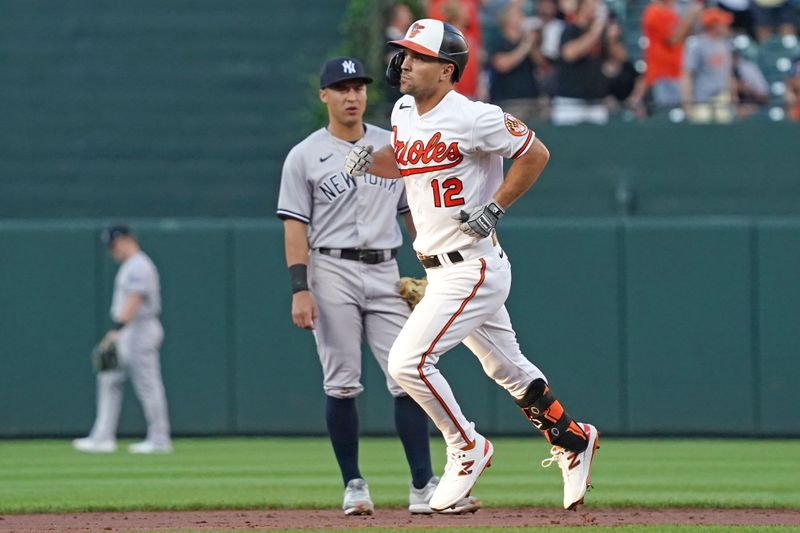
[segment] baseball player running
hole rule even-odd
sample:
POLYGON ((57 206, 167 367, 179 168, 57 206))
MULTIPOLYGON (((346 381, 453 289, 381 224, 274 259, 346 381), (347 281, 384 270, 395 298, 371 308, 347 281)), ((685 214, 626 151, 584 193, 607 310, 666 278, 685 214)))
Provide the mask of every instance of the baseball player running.
MULTIPOLYGON (((390 132, 362 121, 367 99, 367 84, 372 81, 358 60, 344 56, 328 61, 321 70, 319 95, 328 112, 328 125, 311 134, 291 150, 284 162, 277 214, 284 221, 286 257, 292 283, 292 320, 296 326, 313 331, 323 372, 323 386, 326 397, 326 423, 345 486, 343 508, 346 515, 373 514, 374 506, 358 465, 358 418, 355 399, 365 388, 360 384, 362 335, 386 376, 386 386, 394 398, 396 427, 404 447, 412 478, 409 494, 409 512, 416 514, 433 513, 428 503, 439 481, 431 471, 427 415, 387 372, 388 352, 411 311, 396 291, 399 277, 395 255, 403 240, 396 216, 402 215, 412 236, 415 232, 409 212, 402 181, 390 180, 363 173, 356 179, 342 172, 344 159, 354 144, 388 144, 390 132)), ((475 512, 481 502, 466 496, 453 501, 453 512, 475 512)))
POLYGON ((486 374, 507 390, 524 413, 552 445, 551 456, 542 465, 559 464, 564 478, 564 508, 571 509, 582 503, 589 484, 591 463, 599 442, 596 427, 574 421, 554 395, 543 373, 522 355, 504 303, 510 291, 511 271, 508 257, 498 243, 494 228, 507 209, 535 182, 549 160, 549 152, 526 125, 496 106, 470 101, 452 89, 468 62, 468 47, 461 32, 449 24, 431 18, 415 21, 402 40, 389 42, 399 49, 386 71, 389 84, 399 84, 402 94, 392 111, 392 143, 373 154, 368 142, 353 148, 345 161, 345 170, 352 176, 361 176, 366 171, 389 178, 404 178, 410 208, 417 231, 414 247, 429 279, 425 296, 415 308, 392 347, 388 363, 390 375, 422 406, 441 431, 447 444, 447 466, 429 504, 434 511, 446 510, 470 493, 479 476, 492 460, 493 446, 463 414, 447 382, 436 367, 440 356, 462 341, 479 359, 486 374), (502 157, 514 160, 504 179, 502 157))
POLYGON ((119 367, 97 373, 97 407, 96 420, 88 437, 74 440, 73 445, 77 450, 92 453, 110 453, 116 450, 116 433, 126 378, 131 377, 136 394, 142 405, 148 428, 146 440, 129 446, 130 453, 147 454, 171 453, 172 449, 166 399, 160 368, 159 349, 164 336, 159 317, 161 307, 159 274, 151 259, 142 251, 134 234, 127 225, 114 225, 103 232, 102 238, 114 260, 121 264, 115 278, 110 315, 115 324, 105 337, 116 344, 119 357, 119 367))

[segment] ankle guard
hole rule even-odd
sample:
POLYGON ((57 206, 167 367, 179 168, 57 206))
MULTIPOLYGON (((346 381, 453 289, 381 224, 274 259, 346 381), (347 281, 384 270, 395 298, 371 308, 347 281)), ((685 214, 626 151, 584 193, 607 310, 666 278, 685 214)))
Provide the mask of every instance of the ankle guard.
POLYGON ((522 399, 516 401, 523 413, 532 423, 536 428, 540 430, 551 444, 565 448, 566 450, 580 453, 585 450, 588 444, 588 439, 585 433, 563 408, 559 401, 552 394, 548 386, 543 379, 537 379, 531 383, 522 399))

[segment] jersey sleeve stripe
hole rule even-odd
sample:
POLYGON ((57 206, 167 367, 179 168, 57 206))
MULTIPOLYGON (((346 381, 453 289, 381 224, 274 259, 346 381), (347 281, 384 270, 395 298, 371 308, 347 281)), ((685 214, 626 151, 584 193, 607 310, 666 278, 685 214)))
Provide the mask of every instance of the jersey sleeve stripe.
POLYGON ((525 141, 523 145, 517 152, 512 155, 511 159, 515 159, 526 152, 530 144, 533 137, 533 131, 529 129, 528 134, 525 141))
POLYGON ((403 207, 398 209, 398 214, 403 214, 407 213, 411 211, 410 207, 406 206, 403 207))
POLYGON ((278 209, 276 213, 278 217, 283 220, 289 218, 298 220, 307 224, 310 223, 310 218, 307 217, 298 213, 283 209, 278 209))

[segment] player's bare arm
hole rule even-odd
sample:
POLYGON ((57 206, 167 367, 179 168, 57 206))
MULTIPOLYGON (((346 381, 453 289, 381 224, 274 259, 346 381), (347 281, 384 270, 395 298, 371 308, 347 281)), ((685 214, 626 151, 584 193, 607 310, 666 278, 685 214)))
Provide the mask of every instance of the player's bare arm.
MULTIPOLYGON (((308 262, 308 255, 307 224, 294 219, 284 219, 285 249, 287 266, 302 265, 307 268, 308 262)), ((313 329, 317 316, 317 308, 310 291, 306 287, 306 290, 301 290, 293 293, 292 302, 292 320, 295 325, 303 329, 313 329)))
POLYGON ((549 159, 549 151, 538 139, 534 139, 532 146, 524 155, 515 160, 505 177, 503 183, 495 194, 492 200, 470 213, 462 210, 451 218, 460 222, 459 229, 474 238, 479 239, 487 237, 493 232, 500 218, 505 215, 507 209, 533 185, 543 170, 549 159))
POLYGON ((537 137, 529 150, 523 155, 515 160, 507 172, 503 183, 495 194, 494 199, 505 211, 534 184, 544 169, 550 157, 549 151, 537 137))
POLYGON ((370 173, 374 175, 390 179, 397 179, 402 177, 399 169, 396 163, 394 151, 391 145, 386 145, 373 153, 373 164, 370 168, 370 173))

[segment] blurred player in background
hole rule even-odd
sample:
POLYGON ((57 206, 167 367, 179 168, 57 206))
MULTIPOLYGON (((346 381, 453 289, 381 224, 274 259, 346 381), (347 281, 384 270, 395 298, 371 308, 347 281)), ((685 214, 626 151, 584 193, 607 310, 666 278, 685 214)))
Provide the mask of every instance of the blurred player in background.
POLYGON ((79 451, 93 453, 110 453, 116 451, 116 434, 126 379, 130 377, 136 394, 142 405, 148 428, 146 440, 129 446, 130 453, 145 454, 171 453, 172 449, 166 398, 161 374, 159 350, 163 339, 163 330, 159 318, 161 306, 159 274, 151 259, 142 251, 136 237, 127 225, 114 225, 103 232, 102 238, 112 258, 121 265, 115 277, 111 311, 114 327, 106 334, 106 338, 116 343, 119 362, 118 368, 97 372, 97 418, 88 437, 74 440, 72 445, 79 451))

